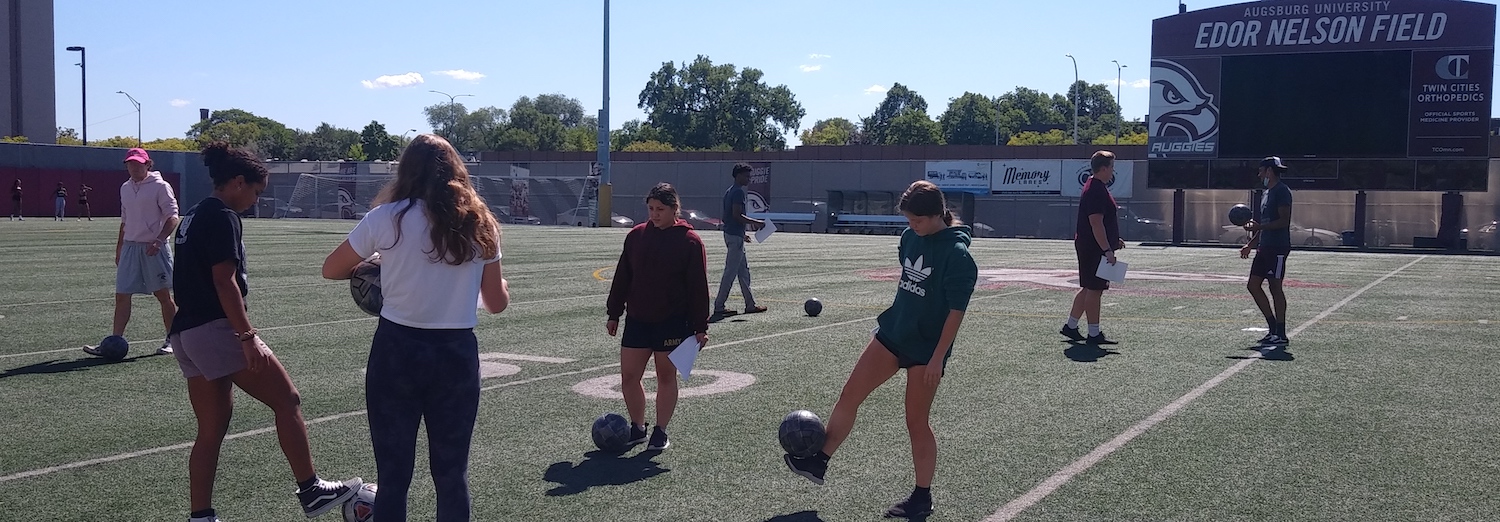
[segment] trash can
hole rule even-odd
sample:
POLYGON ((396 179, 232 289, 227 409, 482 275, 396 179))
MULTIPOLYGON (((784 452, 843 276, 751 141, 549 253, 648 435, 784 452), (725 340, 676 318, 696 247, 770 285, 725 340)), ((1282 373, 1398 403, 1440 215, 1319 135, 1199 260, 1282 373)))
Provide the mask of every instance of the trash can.
POLYGON ((1357 239, 1354 230, 1346 230, 1341 233, 1342 241, 1341 239, 1342 246, 1357 247, 1357 239))

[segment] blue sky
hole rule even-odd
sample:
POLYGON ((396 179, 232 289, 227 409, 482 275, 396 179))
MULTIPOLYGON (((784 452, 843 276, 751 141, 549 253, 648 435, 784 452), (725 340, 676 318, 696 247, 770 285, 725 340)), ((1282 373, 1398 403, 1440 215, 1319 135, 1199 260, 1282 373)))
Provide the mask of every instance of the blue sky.
MULTIPOLYGON (((124 10, 99 0, 56 0, 57 125, 78 128, 80 124, 78 55, 63 49, 77 44, 88 48, 90 140, 136 133, 135 111, 121 90, 141 101, 145 140, 180 136, 197 120, 198 108, 239 108, 306 130, 325 122, 356 130, 377 119, 392 133, 429 130, 421 108, 448 99, 429 90, 474 95, 457 99, 471 109, 484 106, 509 107, 519 96, 558 92, 579 99, 590 113, 602 106, 602 0, 401 2, 384 0, 354 2, 267 0, 249 2, 162 0, 139 2, 124 10)), ((1177 13, 1177 0, 953 0, 924 3, 890 0, 756 1, 617 0, 611 3, 611 127, 644 116, 636 100, 650 73, 666 61, 685 62, 702 53, 716 62, 761 69, 770 85, 786 84, 805 108, 804 130, 820 119, 869 115, 893 82, 905 84, 925 97, 935 118, 952 98, 968 91, 994 96, 1021 85, 1051 93, 1065 92, 1075 77, 1067 52, 1077 57, 1080 80, 1114 85, 1116 59, 1124 65, 1121 98, 1127 120, 1145 116, 1151 20, 1177 13)), ((1190 10, 1240 3, 1236 0, 1188 0, 1190 10)))

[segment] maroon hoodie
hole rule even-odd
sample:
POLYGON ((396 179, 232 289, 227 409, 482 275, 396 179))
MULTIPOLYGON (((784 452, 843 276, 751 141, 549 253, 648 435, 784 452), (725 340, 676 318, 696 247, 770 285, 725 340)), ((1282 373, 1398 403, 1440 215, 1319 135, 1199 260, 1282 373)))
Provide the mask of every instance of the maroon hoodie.
POLYGON ((617 320, 628 309, 631 318, 647 321, 661 321, 676 317, 686 317, 694 333, 706 332, 710 309, 706 268, 706 253, 704 244, 687 221, 680 219, 670 228, 660 229, 648 221, 635 226, 626 237, 622 254, 615 270, 607 304, 608 320, 617 320))

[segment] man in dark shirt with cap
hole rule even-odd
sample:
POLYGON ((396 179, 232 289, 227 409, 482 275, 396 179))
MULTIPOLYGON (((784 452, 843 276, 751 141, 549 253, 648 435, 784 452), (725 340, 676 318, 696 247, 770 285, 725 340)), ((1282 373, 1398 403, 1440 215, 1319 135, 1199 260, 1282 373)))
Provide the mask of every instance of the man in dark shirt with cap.
POLYGON ((1286 269, 1286 261, 1291 249, 1290 229, 1293 198, 1291 190, 1280 178, 1287 169, 1279 157, 1272 156, 1264 159, 1259 166, 1258 175, 1267 191, 1261 202, 1261 222, 1249 221, 1243 227, 1253 235, 1240 252, 1241 258, 1248 258, 1251 251, 1256 250, 1247 285, 1249 292, 1266 319, 1270 332, 1258 342, 1263 345, 1286 346, 1289 342, 1286 326, 1287 304, 1282 284, 1286 269), (1262 283, 1269 280, 1270 300, 1262 289, 1262 283))

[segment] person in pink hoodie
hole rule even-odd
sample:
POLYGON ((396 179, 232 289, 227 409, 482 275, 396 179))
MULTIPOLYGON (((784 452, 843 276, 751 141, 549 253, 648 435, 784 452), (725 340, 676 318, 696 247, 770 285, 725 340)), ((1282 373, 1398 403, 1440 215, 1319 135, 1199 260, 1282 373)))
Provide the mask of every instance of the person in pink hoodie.
MULTIPOLYGON (((130 177, 120 187, 121 207, 121 224, 115 252, 116 278, 115 308, 112 335, 123 336, 131 316, 133 295, 151 294, 159 302, 165 331, 171 331, 171 321, 176 312, 176 306, 171 292, 173 265, 169 240, 174 234, 180 221, 178 204, 173 190, 157 171, 151 170, 154 165, 144 148, 131 148, 123 162, 130 177)), ((156 354, 172 354, 172 346, 165 340, 156 354)), ((85 346, 84 351, 92 355, 103 355, 96 346, 85 346)))
POLYGON ((620 316, 627 313, 620 351, 622 390, 631 423, 631 445, 647 442, 648 434, 645 422, 645 393, 642 380, 647 363, 654 358, 657 377, 656 426, 649 434, 648 450, 665 450, 669 445, 666 427, 674 412, 678 396, 677 369, 668 355, 689 337, 695 337, 701 349, 707 342, 709 307, 705 247, 691 225, 678 217, 681 207, 677 193, 670 184, 660 183, 651 189, 646 199, 649 217, 648 222, 637 225, 627 234, 608 297, 606 332, 613 337, 618 333, 620 316))

